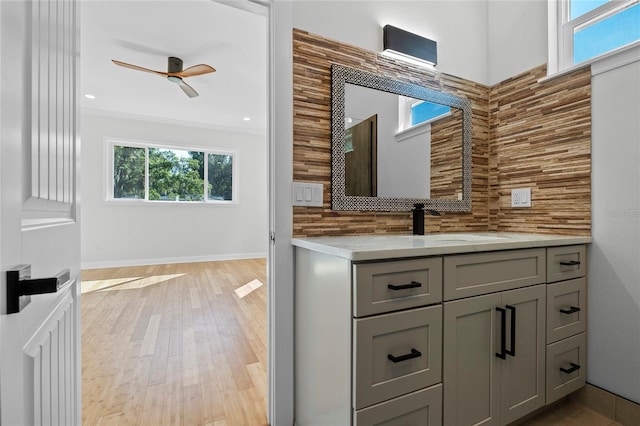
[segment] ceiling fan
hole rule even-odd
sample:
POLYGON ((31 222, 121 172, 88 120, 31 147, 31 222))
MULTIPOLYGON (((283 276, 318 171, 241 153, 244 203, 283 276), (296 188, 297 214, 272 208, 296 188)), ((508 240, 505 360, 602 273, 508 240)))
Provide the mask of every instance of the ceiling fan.
POLYGON ((153 70, 115 60, 111 60, 115 64, 127 68, 151 73, 164 76, 170 81, 178 84, 185 94, 191 98, 199 96, 195 89, 194 89, 182 79, 187 77, 191 77, 216 72, 215 68, 205 64, 199 64, 183 70, 183 62, 180 58, 174 57, 168 57, 168 71, 166 72, 153 70))

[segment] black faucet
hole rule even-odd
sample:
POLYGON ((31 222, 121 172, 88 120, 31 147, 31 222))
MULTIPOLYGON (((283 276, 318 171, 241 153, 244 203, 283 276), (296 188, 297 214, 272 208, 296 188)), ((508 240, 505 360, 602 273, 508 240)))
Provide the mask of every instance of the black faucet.
MULTIPOLYGON (((424 215, 425 211, 424 209, 425 205, 421 203, 416 203, 412 211, 413 215, 413 235, 424 235, 424 215)), ((427 209, 426 212, 433 216, 442 216, 438 211, 431 209, 427 209)))
POLYGON ((413 235, 424 235, 424 204, 416 203, 413 210, 412 209, 413 215, 413 235))

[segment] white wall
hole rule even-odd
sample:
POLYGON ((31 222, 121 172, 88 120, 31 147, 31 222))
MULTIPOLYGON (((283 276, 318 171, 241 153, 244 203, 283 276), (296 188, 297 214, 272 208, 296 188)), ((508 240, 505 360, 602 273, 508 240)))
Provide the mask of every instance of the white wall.
POLYGON ((490 86, 537 66, 547 63, 548 47, 547 0, 513 0, 505 1, 493 0, 488 2, 488 82, 490 86))
POLYGON ((438 45, 438 62, 437 69, 443 72, 486 84, 488 79, 487 68, 488 55, 487 34, 487 2, 470 0, 458 1, 297 1, 293 2, 293 23, 294 27, 375 52, 382 51, 382 29, 384 25, 389 24, 437 41, 438 45))
POLYGON ((209 129, 82 114, 82 267, 94 267, 258 257, 266 256, 268 236, 267 217, 267 155, 266 136, 234 133, 209 129), (112 137, 194 148, 224 148, 238 151, 238 164, 239 204, 226 206, 166 204, 122 204, 106 202, 106 162, 105 137, 112 137))
POLYGON ((588 370, 587 381, 640 404, 640 157, 640 60, 625 66, 594 76, 592 80, 592 241, 589 257, 588 370))
POLYGON ((479 1, 475 0, 447 1, 298 1, 294 2, 294 27, 376 52, 382 51, 382 26, 390 24, 438 41, 438 70, 450 74, 484 84, 492 85, 547 62, 548 47, 547 36, 547 0, 501 0, 479 1))

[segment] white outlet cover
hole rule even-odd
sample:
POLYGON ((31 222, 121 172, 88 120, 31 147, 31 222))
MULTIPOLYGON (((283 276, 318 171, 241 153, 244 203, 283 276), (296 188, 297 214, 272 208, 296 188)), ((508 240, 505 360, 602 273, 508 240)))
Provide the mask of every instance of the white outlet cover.
POLYGON ((518 189, 512 189, 511 194, 511 207, 531 207, 531 188, 520 188, 518 189))

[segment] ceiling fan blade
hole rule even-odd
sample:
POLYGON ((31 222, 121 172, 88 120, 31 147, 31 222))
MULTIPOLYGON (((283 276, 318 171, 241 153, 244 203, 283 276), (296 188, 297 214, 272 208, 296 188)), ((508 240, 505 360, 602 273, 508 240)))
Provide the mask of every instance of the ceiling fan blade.
POLYGON ((169 74, 167 73, 149 69, 119 61, 115 60, 111 61, 115 64, 123 67, 141 71, 152 73, 163 76, 167 76, 169 74))
POLYGON ((201 75, 214 72, 217 70, 209 65, 203 64, 192 66, 180 72, 173 74, 182 78, 183 78, 201 75))
POLYGON ((178 84, 187 95, 188 97, 193 98, 199 96, 197 92, 189 85, 183 81, 182 80, 178 82, 178 84))

